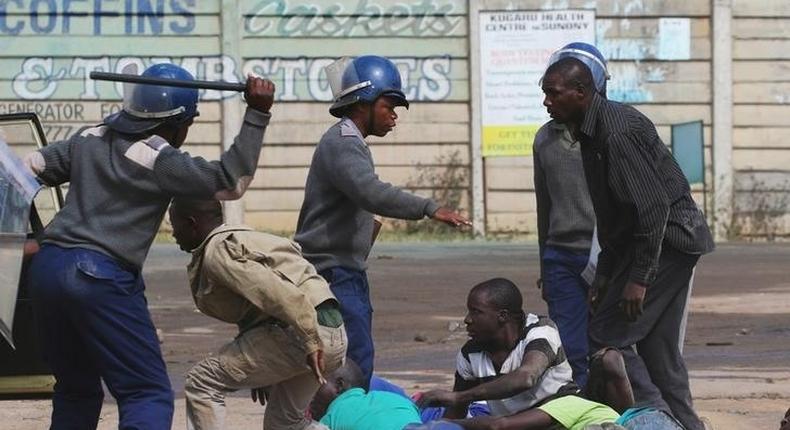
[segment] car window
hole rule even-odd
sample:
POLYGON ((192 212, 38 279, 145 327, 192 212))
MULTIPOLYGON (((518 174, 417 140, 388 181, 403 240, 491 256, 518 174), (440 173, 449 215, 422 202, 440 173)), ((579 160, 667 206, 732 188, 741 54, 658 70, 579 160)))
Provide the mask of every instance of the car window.
MULTIPOLYGON (((46 145, 46 138, 36 116, 32 114, 13 114, 11 115, 0 115, 0 141, 6 142, 13 153, 22 158, 27 154, 46 145)), ((61 206, 62 198, 58 187, 43 189, 36 195, 34 202, 43 225, 47 226, 61 206)), ((0 199, 8 199, 10 187, 4 186, 0 181, 0 199)))

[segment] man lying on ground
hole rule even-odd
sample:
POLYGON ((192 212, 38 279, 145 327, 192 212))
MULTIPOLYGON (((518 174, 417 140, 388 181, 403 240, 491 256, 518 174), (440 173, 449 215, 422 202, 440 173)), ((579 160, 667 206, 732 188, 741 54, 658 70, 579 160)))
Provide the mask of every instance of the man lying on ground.
POLYGON ((595 353, 590 359, 590 364, 588 384, 585 394, 586 398, 592 401, 608 405, 622 415, 616 422, 629 430, 655 429, 676 430, 683 430, 682 425, 667 412, 651 407, 645 407, 635 408, 634 394, 627 373, 623 356, 616 348, 605 348, 595 353))
POLYGON ((315 392, 324 381, 322 372, 336 370, 341 364, 346 352, 347 342, 339 306, 327 283, 302 256, 298 245, 286 239, 242 227, 224 225, 220 202, 176 199, 172 204, 169 212, 175 238, 182 250, 193 253, 188 269, 191 289, 196 306, 207 315, 239 326, 239 335, 216 354, 199 362, 187 373, 185 387, 188 425, 190 429, 224 429, 225 393, 243 389, 252 389, 268 402, 264 418, 264 427, 293 430, 318 430, 326 427, 306 418, 305 413, 315 392), (264 396, 256 387, 266 387, 264 396))
POLYGON ((402 430, 408 425, 421 423, 420 412, 412 401, 403 395, 387 391, 365 390, 366 381, 363 372, 353 360, 347 359, 345 364, 327 377, 327 381, 320 387, 310 406, 311 416, 333 430, 402 430))
MULTIPOLYGON (((346 364, 327 377, 327 382, 317 391, 310 408, 312 418, 319 419, 333 430, 363 430, 375 428, 387 428, 425 430, 444 430, 460 429, 460 427, 441 420, 445 407, 433 407, 418 409, 414 402, 422 393, 410 397, 403 388, 373 373, 369 390, 365 393, 363 384, 364 376, 356 363, 352 360, 347 358, 346 364), (419 422, 428 423, 426 427, 418 426, 419 422), (417 417, 413 414, 417 409, 417 417)), ((469 416, 488 416, 490 412, 485 402, 476 402, 469 407, 469 416)))

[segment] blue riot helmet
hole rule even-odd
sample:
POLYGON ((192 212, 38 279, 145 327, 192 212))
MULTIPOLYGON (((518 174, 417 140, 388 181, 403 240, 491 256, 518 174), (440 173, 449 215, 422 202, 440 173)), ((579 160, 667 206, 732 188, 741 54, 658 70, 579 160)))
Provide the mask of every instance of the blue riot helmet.
MULTIPOLYGON (((134 84, 124 83, 124 97, 122 110, 105 118, 104 123, 114 130, 129 134, 142 134, 150 131, 166 123, 177 125, 185 122, 199 115, 197 107, 199 93, 197 89, 143 84, 134 84)), ((185 80, 195 80, 191 73, 179 66, 168 63, 160 63, 148 67, 140 76, 185 80)), ((126 68, 123 73, 128 73, 126 68)))
MULTIPOLYGON (((341 76, 339 88, 333 88, 334 102, 330 108, 330 113, 336 117, 342 117, 346 108, 359 102, 371 104, 382 96, 387 96, 395 100, 397 106, 403 106, 408 109, 409 103, 402 89, 401 76, 396 66, 389 59, 378 56, 369 55, 355 58, 344 63, 340 60, 337 64, 345 65, 341 76)), ((332 67, 327 67, 327 74, 331 75, 332 67)), ((331 84, 334 80, 332 76, 328 76, 331 84)))
POLYGON ((549 60, 547 68, 562 59, 570 57, 578 60, 585 64, 590 71, 597 91, 604 96, 606 95, 606 82, 610 77, 607 68, 607 63, 604 57, 596 47, 590 44, 582 42, 574 42, 566 45, 552 54, 549 60))

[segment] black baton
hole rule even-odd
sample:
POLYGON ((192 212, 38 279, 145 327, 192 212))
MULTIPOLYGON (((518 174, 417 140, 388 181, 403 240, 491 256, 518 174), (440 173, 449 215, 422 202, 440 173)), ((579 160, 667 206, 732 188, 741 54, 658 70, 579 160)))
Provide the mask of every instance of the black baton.
POLYGON ((99 72, 94 71, 89 74, 90 79, 98 80, 153 85, 215 90, 228 91, 244 92, 246 88, 246 83, 235 83, 220 81, 185 80, 151 77, 145 77, 136 75, 115 73, 99 72))

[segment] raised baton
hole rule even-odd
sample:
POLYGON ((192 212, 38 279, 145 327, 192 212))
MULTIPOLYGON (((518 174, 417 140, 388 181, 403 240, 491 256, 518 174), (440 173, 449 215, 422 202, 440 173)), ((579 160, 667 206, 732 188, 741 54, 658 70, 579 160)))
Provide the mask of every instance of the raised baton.
POLYGON ((94 72, 89 73, 90 79, 107 81, 166 86, 227 91, 245 92, 246 87, 246 83, 235 83, 220 81, 190 80, 168 79, 169 78, 146 77, 137 75, 102 72, 94 72))

